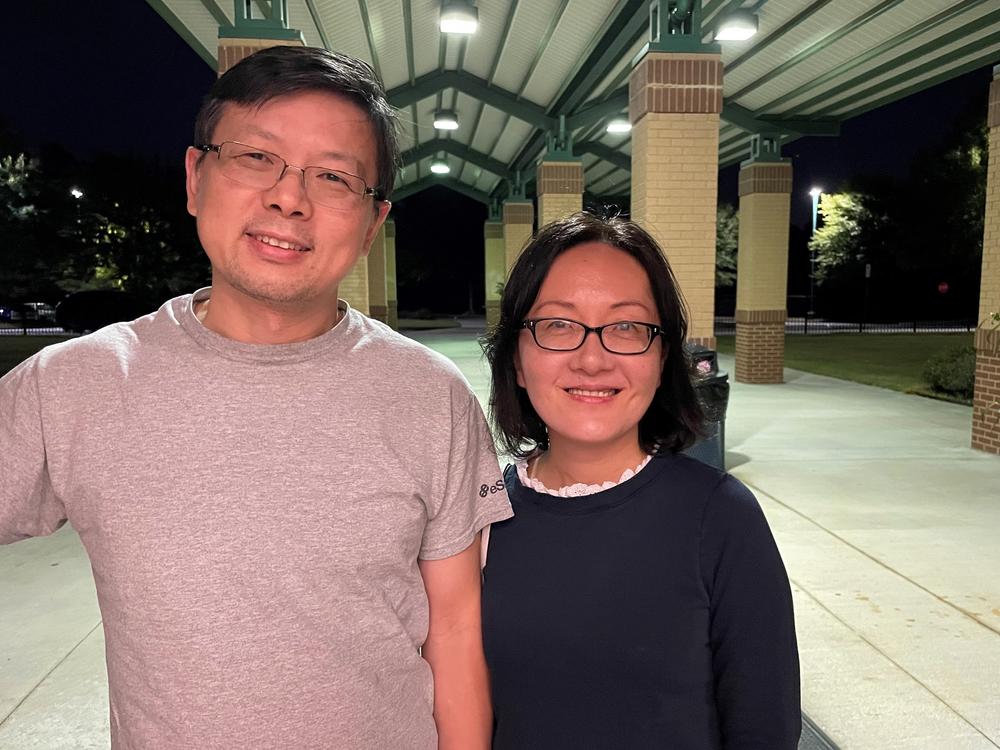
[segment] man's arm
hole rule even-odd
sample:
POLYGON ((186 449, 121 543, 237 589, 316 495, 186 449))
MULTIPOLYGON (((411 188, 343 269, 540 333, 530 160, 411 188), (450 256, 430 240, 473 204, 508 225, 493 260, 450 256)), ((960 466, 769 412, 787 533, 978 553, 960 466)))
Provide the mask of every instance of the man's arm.
POLYGON ((66 513, 50 482, 42 422, 42 411, 36 372, 37 354, 0 378, 0 544, 52 533, 65 522, 66 513))
POLYGON ((481 609, 480 544, 478 535, 472 544, 459 554, 440 560, 420 560, 419 565, 429 602, 429 633, 422 650, 423 657, 429 662, 434 676, 434 716, 439 736, 439 750, 487 750, 490 746, 492 730, 492 713, 488 675, 482 644, 481 609))

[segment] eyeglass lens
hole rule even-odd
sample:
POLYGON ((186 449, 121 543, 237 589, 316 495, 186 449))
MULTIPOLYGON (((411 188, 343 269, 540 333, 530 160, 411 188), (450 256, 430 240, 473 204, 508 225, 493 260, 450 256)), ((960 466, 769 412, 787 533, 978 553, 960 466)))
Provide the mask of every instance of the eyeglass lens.
MULTIPOLYGON (((648 347, 652 337, 652 329, 645 324, 628 321, 621 321, 599 327, 597 332, 604 347, 614 353, 630 354, 644 352, 648 347)), ((560 319, 543 319, 536 322, 533 329, 536 342, 544 348, 563 351, 574 349, 582 345, 587 333, 586 327, 575 321, 560 319)))

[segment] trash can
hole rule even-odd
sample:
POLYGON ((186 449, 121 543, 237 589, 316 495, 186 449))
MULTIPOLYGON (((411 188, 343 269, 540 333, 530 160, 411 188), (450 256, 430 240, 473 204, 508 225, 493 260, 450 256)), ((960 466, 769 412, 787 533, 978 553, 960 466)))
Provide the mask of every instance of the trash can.
POLYGON ((687 350, 692 366, 692 380, 696 395, 702 407, 705 417, 704 427, 705 435, 684 452, 689 455, 721 470, 725 471, 725 421, 730 389, 728 373, 719 370, 716 351, 699 346, 688 346, 687 350))

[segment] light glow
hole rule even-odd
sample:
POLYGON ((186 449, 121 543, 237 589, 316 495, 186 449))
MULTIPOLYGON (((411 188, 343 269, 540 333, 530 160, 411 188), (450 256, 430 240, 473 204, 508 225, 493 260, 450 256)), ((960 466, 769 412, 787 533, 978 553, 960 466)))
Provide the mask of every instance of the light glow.
POLYGON ((606 132, 616 134, 627 133, 631 131, 632 127, 631 123, 629 121, 622 118, 616 118, 609 122, 606 127, 606 132))
POLYGON ((432 162, 430 168, 432 173, 437 174, 449 174, 451 170, 447 162, 439 159, 432 162))
POLYGON ((715 31, 714 40, 719 41, 744 41, 755 35, 758 30, 758 20, 756 15, 746 11, 735 11, 724 18, 715 31))
POLYGON ((457 115, 452 110, 440 110, 435 112, 433 124, 435 129, 444 130, 457 130, 459 126, 457 115))
POLYGON ((478 29, 478 10, 465 0, 443 0, 440 17, 439 27, 442 33, 459 34, 474 34, 478 29))
POLYGON ((809 195, 815 198, 819 197, 822 193, 822 188, 818 187, 814 187, 809 191, 809 195))

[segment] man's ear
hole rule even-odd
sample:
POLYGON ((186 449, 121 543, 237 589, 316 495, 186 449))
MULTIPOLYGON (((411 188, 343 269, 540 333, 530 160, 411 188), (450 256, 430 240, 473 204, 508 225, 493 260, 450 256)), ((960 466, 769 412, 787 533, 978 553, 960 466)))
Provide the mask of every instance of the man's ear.
POLYGON ((388 201, 374 201, 374 216, 371 224, 366 232, 362 256, 368 256, 371 246, 377 233, 387 219, 392 204, 388 201))
POLYGON ((200 173, 201 161, 204 153, 190 146, 186 151, 185 158, 186 180, 187 204, 187 209, 190 215, 197 217, 197 197, 199 185, 201 177, 200 173))

